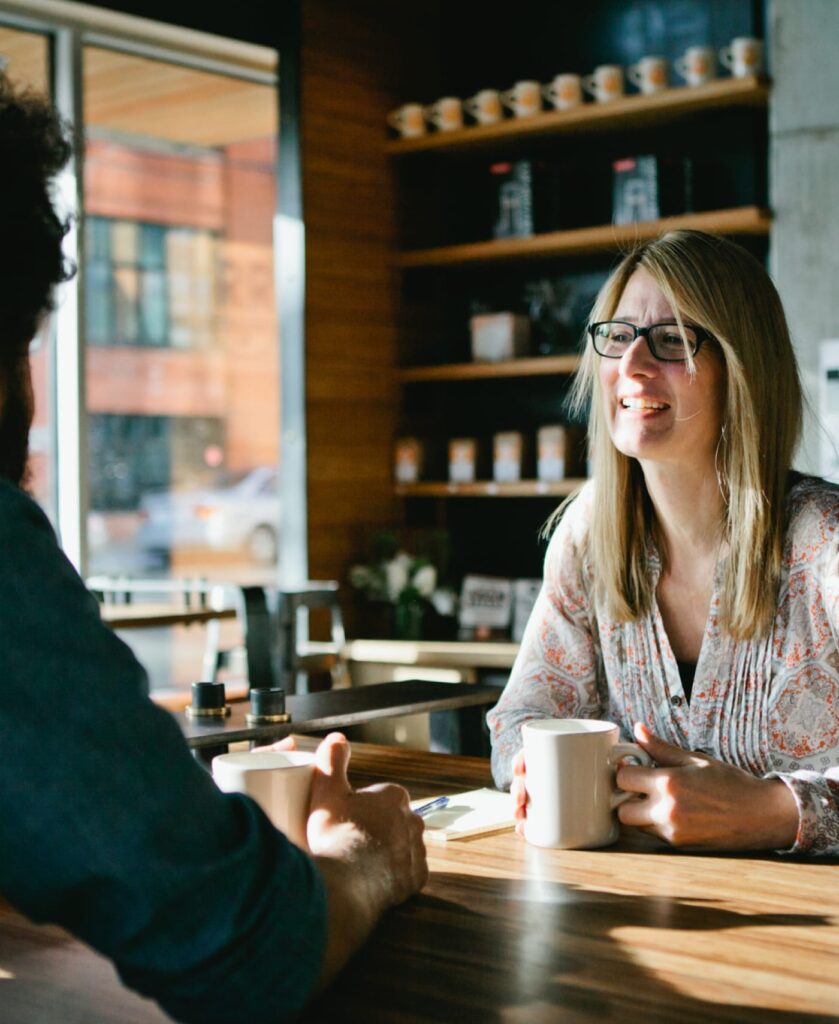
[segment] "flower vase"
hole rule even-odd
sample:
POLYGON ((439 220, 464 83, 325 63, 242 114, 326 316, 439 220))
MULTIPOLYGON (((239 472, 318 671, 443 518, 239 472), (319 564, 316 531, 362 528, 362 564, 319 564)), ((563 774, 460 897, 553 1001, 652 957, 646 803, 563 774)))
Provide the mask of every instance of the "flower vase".
POLYGON ((423 604, 415 599, 397 601, 394 610, 394 628, 395 638, 399 640, 418 640, 422 638, 425 609, 423 604))

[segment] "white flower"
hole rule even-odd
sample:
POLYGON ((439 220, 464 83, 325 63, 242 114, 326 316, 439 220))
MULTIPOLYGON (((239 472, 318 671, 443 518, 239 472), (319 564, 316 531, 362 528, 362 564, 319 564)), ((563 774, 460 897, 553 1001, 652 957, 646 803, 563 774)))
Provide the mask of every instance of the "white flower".
POLYGON ((396 602, 402 592, 408 584, 410 560, 409 556, 402 557, 398 555, 385 565, 386 584, 388 597, 392 602, 396 602))
POLYGON ((448 588, 442 588, 434 591, 430 598, 431 603, 437 613, 442 616, 452 616, 456 613, 457 597, 455 592, 448 588))
POLYGON ((430 597, 436 587, 437 579, 436 569, 431 565, 425 565, 418 570, 415 574, 412 581, 414 586, 421 596, 426 598, 430 597))

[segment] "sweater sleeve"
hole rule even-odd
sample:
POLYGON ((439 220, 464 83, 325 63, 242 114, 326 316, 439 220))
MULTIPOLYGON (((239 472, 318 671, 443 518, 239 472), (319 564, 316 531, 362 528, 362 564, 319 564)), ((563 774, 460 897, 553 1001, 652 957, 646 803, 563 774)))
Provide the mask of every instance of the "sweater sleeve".
POLYGON ((192 757, 173 718, 145 697, 147 677, 129 649, 101 621, 96 603, 57 546, 52 529, 40 509, 15 487, 0 481, 0 647, 4 653, 0 707, 3 756, 0 760, 0 891, 33 920, 55 922, 113 960, 123 980, 181 1021, 281 1021, 299 1011, 319 976, 326 936, 326 902, 322 880, 312 860, 277 831, 250 798, 218 792, 208 773, 192 757))
POLYGON ((512 760, 521 746, 521 726, 529 720, 551 718, 599 718, 602 714, 596 685, 597 654, 582 553, 592 492, 589 483, 566 511, 550 542, 545 561, 543 583, 529 621, 509 679, 498 703, 488 714, 492 746, 492 768, 495 781, 500 788, 509 788, 512 780, 512 760))

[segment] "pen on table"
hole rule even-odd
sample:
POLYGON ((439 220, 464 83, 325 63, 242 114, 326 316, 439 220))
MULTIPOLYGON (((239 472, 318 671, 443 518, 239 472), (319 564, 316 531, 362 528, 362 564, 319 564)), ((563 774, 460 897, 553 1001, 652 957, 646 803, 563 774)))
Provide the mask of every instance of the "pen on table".
POLYGON ((425 817, 433 811, 445 808, 449 802, 449 797, 445 796, 441 796, 415 809, 415 813, 421 817, 425 817))

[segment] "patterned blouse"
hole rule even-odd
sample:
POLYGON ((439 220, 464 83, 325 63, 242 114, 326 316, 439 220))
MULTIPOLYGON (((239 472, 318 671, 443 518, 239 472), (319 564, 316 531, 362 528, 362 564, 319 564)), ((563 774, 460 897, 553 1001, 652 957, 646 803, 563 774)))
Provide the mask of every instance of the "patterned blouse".
MULTIPOLYGON (((723 559, 717 567, 710 609, 689 704, 657 605, 637 622, 617 623, 595 609, 591 568, 583 553, 595 485, 588 483, 567 510, 550 543, 545 562, 544 581, 508 683, 496 707, 489 713, 494 779, 504 789, 511 783, 511 760, 521 745, 519 728, 526 720, 550 717, 604 718, 619 724, 624 739, 631 739, 632 724, 639 720, 664 739, 685 749, 700 751, 762 777, 780 777, 791 789, 799 809, 799 828, 792 852, 839 855, 839 487, 806 477, 792 487, 787 500, 789 516, 777 610, 771 634, 756 641, 735 641, 722 630, 718 618, 723 559)), ((661 569, 658 553, 650 550, 650 567, 654 584, 661 569)))

